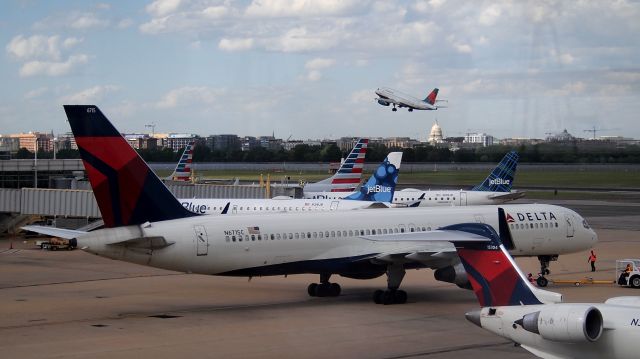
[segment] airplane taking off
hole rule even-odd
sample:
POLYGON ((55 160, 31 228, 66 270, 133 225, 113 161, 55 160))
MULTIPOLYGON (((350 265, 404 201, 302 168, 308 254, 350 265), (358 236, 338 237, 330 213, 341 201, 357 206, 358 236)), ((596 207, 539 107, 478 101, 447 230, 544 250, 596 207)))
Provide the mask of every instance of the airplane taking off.
POLYGON ((416 110, 436 110, 442 106, 437 106, 436 103, 442 100, 436 100, 439 91, 436 87, 425 99, 421 100, 393 89, 385 87, 376 89, 375 93, 380 97, 375 99, 380 105, 387 106, 392 105, 392 111, 397 111, 396 106, 400 108, 407 107, 409 112, 416 110))
MULTIPOLYGON (((481 206, 348 211, 226 216, 202 216, 187 210, 174 197, 95 105, 64 105, 65 110, 98 203, 106 228, 86 233, 66 230, 66 237, 83 250, 110 258, 182 272, 245 277, 310 273, 320 275, 320 283, 309 284, 308 293, 313 296, 336 296, 341 292, 339 284, 328 282, 333 274, 359 279, 369 279, 387 274, 387 291, 375 291, 374 302, 385 304, 405 303, 407 293, 399 289, 406 269, 437 268, 436 277, 463 286, 469 285, 451 240, 477 241, 479 235, 444 227, 461 223, 478 222, 498 228, 498 206, 481 206)), ((525 256, 572 253, 592 247, 597 238, 584 219, 572 210, 554 205, 502 205, 513 231, 513 254, 525 256)), ((65 230, 59 230, 59 236, 65 237, 65 230)))
MULTIPOLYGON (((482 183, 476 186, 471 190, 429 190, 405 189, 395 192, 393 199, 393 203, 414 207, 453 206, 500 204, 520 198, 524 196, 524 192, 511 191, 516 171, 518 159, 518 153, 510 150, 482 183)), ((350 194, 325 192, 305 193, 305 198, 334 199, 346 198, 350 194)))
POLYGON ((638 358, 638 340, 640 340, 640 297, 627 296, 610 298, 603 303, 561 303, 562 295, 533 287, 515 263, 503 245, 510 241, 509 228, 504 216, 500 216, 500 236, 488 226, 484 234, 491 241, 487 242, 456 242, 457 251, 482 309, 466 313, 466 318, 473 323, 493 333, 513 341, 536 356, 544 358, 638 358))
POLYGON ((167 180, 184 181, 189 181, 191 178, 191 166, 193 155, 193 150, 195 142, 196 141, 192 141, 186 146, 182 155, 173 173, 165 179, 167 180))
POLYGON ((361 180, 363 167, 368 145, 368 138, 360 138, 345 160, 341 164, 338 170, 333 176, 318 182, 305 184, 303 188, 303 192, 341 192, 350 193, 356 190, 361 180))

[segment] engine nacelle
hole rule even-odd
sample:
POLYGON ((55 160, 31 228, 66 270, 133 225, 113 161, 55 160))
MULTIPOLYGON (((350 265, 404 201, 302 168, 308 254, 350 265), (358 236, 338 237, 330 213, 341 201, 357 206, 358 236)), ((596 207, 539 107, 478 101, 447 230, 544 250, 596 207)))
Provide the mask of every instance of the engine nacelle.
POLYGON ((389 106, 390 104, 389 102, 379 99, 376 101, 381 105, 385 106, 389 106))
POLYGON ((601 312, 596 307, 585 305, 560 304, 558 305, 547 305, 540 311, 524 315, 521 321, 516 321, 527 331, 538 334, 543 338, 548 340, 575 343, 584 342, 596 342, 600 337, 603 330, 603 320, 601 312))
POLYGON ((435 280, 442 281, 452 283, 457 285, 461 288, 468 289, 472 289, 465 270, 463 264, 458 262, 457 264, 437 269, 434 273, 435 280))

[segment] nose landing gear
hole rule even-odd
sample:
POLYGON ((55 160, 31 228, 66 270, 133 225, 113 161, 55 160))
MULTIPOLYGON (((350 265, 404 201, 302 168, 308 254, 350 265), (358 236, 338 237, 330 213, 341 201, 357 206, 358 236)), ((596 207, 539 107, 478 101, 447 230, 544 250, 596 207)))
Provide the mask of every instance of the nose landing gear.
POLYGON ((550 274, 549 265, 551 261, 557 261, 559 255, 542 255, 537 257, 541 267, 539 276, 536 280, 537 285, 540 287, 546 287, 548 284, 548 280, 543 276, 550 274))

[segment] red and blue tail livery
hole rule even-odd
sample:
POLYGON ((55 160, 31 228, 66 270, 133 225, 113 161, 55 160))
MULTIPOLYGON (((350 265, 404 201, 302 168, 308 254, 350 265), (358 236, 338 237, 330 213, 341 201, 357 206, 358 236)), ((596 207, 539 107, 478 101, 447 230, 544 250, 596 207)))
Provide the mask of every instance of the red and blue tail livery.
POLYGON ((362 172, 368 144, 368 139, 364 138, 358 139, 358 141, 331 180, 331 192, 352 192, 360 184, 362 172))
POLYGON ((438 88, 434 88, 430 94, 424 99, 424 101, 431 105, 434 105, 436 102, 436 100, 439 90, 438 88))
POLYGON ((64 108, 99 207, 106 227, 115 227, 195 216, 196 214, 185 209, 179 202, 103 114, 96 105, 65 105, 64 108))
POLYGON ((169 180, 180 181, 189 181, 191 177, 191 166, 195 141, 192 141, 186 146, 182 155, 173 173, 169 177, 165 178, 169 180))
MULTIPOLYGON (((490 226, 486 225, 484 233, 472 232, 486 236, 491 242, 455 242, 459 257, 467 273, 468 278, 481 306, 498 306, 542 304, 534 292, 535 290, 516 265, 501 241, 501 237, 510 241, 511 239, 504 211, 501 207, 499 211, 500 235, 490 226)), ((471 231, 464 228, 447 228, 442 229, 453 229, 471 231)), ((478 226, 468 225, 472 230, 478 226)), ((456 227, 465 225, 456 225, 456 227)))

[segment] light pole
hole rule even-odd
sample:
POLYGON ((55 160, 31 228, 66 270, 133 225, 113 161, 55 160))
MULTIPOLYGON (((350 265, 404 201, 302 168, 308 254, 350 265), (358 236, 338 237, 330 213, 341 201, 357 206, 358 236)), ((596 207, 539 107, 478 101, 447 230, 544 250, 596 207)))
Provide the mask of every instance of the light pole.
POLYGON ((58 139, 56 138, 58 137, 54 137, 53 140, 53 159, 56 160, 56 143, 58 139))
POLYGON ((37 153, 38 149, 37 140, 36 143, 34 157, 34 188, 38 188, 38 179, 37 160, 37 153))

